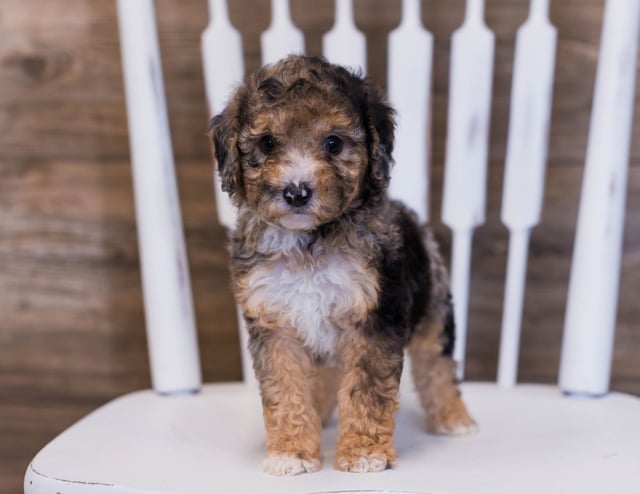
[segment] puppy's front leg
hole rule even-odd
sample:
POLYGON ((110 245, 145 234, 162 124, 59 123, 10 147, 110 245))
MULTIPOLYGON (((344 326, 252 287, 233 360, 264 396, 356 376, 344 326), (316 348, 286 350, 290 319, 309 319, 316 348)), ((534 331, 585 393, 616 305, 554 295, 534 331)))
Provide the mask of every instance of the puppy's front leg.
POLYGON ((342 373, 338 397, 339 414, 338 425, 339 432, 335 468, 343 471, 362 472, 380 471, 392 466, 397 462, 397 453, 393 439, 395 423, 394 415, 398 407, 398 391, 402 367, 403 352, 402 345, 388 340, 382 337, 366 335, 361 328, 345 331, 341 342, 342 354, 342 373))
POLYGON ((256 376, 260 385, 266 434, 267 457, 264 462, 264 470, 270 474, 285 476, 320 470, 320 441, 321 421, 314 405, 312 385, 315 371, 310 353, 294 335, 284 330, 275 330, 250 328, 250 349, 252 354, 256 376))

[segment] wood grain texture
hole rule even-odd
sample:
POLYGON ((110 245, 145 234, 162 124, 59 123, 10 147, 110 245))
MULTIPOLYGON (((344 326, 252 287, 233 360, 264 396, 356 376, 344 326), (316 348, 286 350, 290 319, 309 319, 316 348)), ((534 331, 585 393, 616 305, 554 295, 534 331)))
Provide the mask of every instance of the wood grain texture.
MULTIPOLYGON (((53 435, 98 404, 125 392, 149 386, 148 370, 115 2, 100 0, 3 0, 0 4, 0 493, 18 492, 28 460, 53 435)), ((553 382, 556 378, 568 280, 598 50, 603 0, 567 0, 551 2, 551 19, 559 31, 546 196, 541 223, 533 232, 526 290, 519 376, 526 381, 553 382)), ((205 381, 227 380, 240 378, 235 309, 230 292, 224 233, 215 220, 205 102, 198 39, 208 20, 205 0, 156 0, 161 50, 190 264, 205 381)), ((496 33, 487 223, 475 234, 471 284, 467 373, 469 379, 495 379, 508 233, 499 220, 515 32, 527 16, 527 0, 488 0, 486 8, 487 25, 496 33)), ((640 116, 636 110, 629 176, 626 225, 612 388, 640 394, 640 307, 637 301, 640 282, 640 116)), ((434 34, 433 171, 431 210, 445 253, 450 247, 450 233, 439 224, 445 139, 450 36, 463 20, 464 0, 426 0, 422 2, 424 26, 434 34)), ((356 0, 356 25, 367 35, 369 74, 385 88, 386 36, 400 22, 400 2, 356 0)), ((260 64, 259 34, 270 24, 269 0, 232 0, 229 11, 231 20, 243 35, 247 68, 253 71, 260 64)), ((333 26, 333 0, 292 0, 292 19, 307 35, 307 53, 320 55, 322 34, 333 26)))

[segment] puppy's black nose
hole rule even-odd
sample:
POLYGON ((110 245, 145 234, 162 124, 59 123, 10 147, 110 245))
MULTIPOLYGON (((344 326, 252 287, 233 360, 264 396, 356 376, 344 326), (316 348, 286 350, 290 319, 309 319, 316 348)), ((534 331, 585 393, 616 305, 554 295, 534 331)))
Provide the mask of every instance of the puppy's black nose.
POLYGON ((290 205, 295 207, 299 207, 303 206, 308 203, 311 198, 312 194, 312 189, 305 183, 301 183, 298 185, 291 183, 284 188, 283 192, 283 196, 286 202, 290 205))

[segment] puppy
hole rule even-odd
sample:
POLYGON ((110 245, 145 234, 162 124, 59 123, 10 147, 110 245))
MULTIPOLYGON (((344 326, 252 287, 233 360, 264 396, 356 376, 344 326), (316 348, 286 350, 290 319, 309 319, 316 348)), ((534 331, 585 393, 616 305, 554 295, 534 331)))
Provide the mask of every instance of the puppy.
POLYGON ((250 350, 261 393, 267 445, 265 471, 279 476, 319 470, 321 424, 328 419, 338 401, 338 439, 335 468, 346 471, 365 472, 384 470, 398 461, 393 436, 404 350, 408 345, 414 379, 426 416, 426 430, 438 434, 464 434, 475 428, 456 387, 453 362, 454 324, 446 270, 428 227, 420 227, 413 212, 387 197, 394 133, 394 113, 375 85, 343 68, 317 58, 292 56, 251 74, 234 93, 226 109, 212 120, 211 130, 222 187, 240 211, 230 242, 232 276, 235 296, 242 309, 250 334, 250 350))

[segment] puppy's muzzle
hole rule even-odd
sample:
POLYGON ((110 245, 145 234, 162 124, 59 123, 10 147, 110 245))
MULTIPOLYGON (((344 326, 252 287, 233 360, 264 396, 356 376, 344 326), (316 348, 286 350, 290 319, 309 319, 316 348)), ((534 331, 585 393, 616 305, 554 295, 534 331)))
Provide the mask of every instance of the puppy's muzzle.
POLYGON ((307 183, 303 182, 299 184, 290 183, 283 189, 283 197, 287 204, 293 207, 301 207, 307 204, 310 200, 313 194, 312 190, 307 183))

